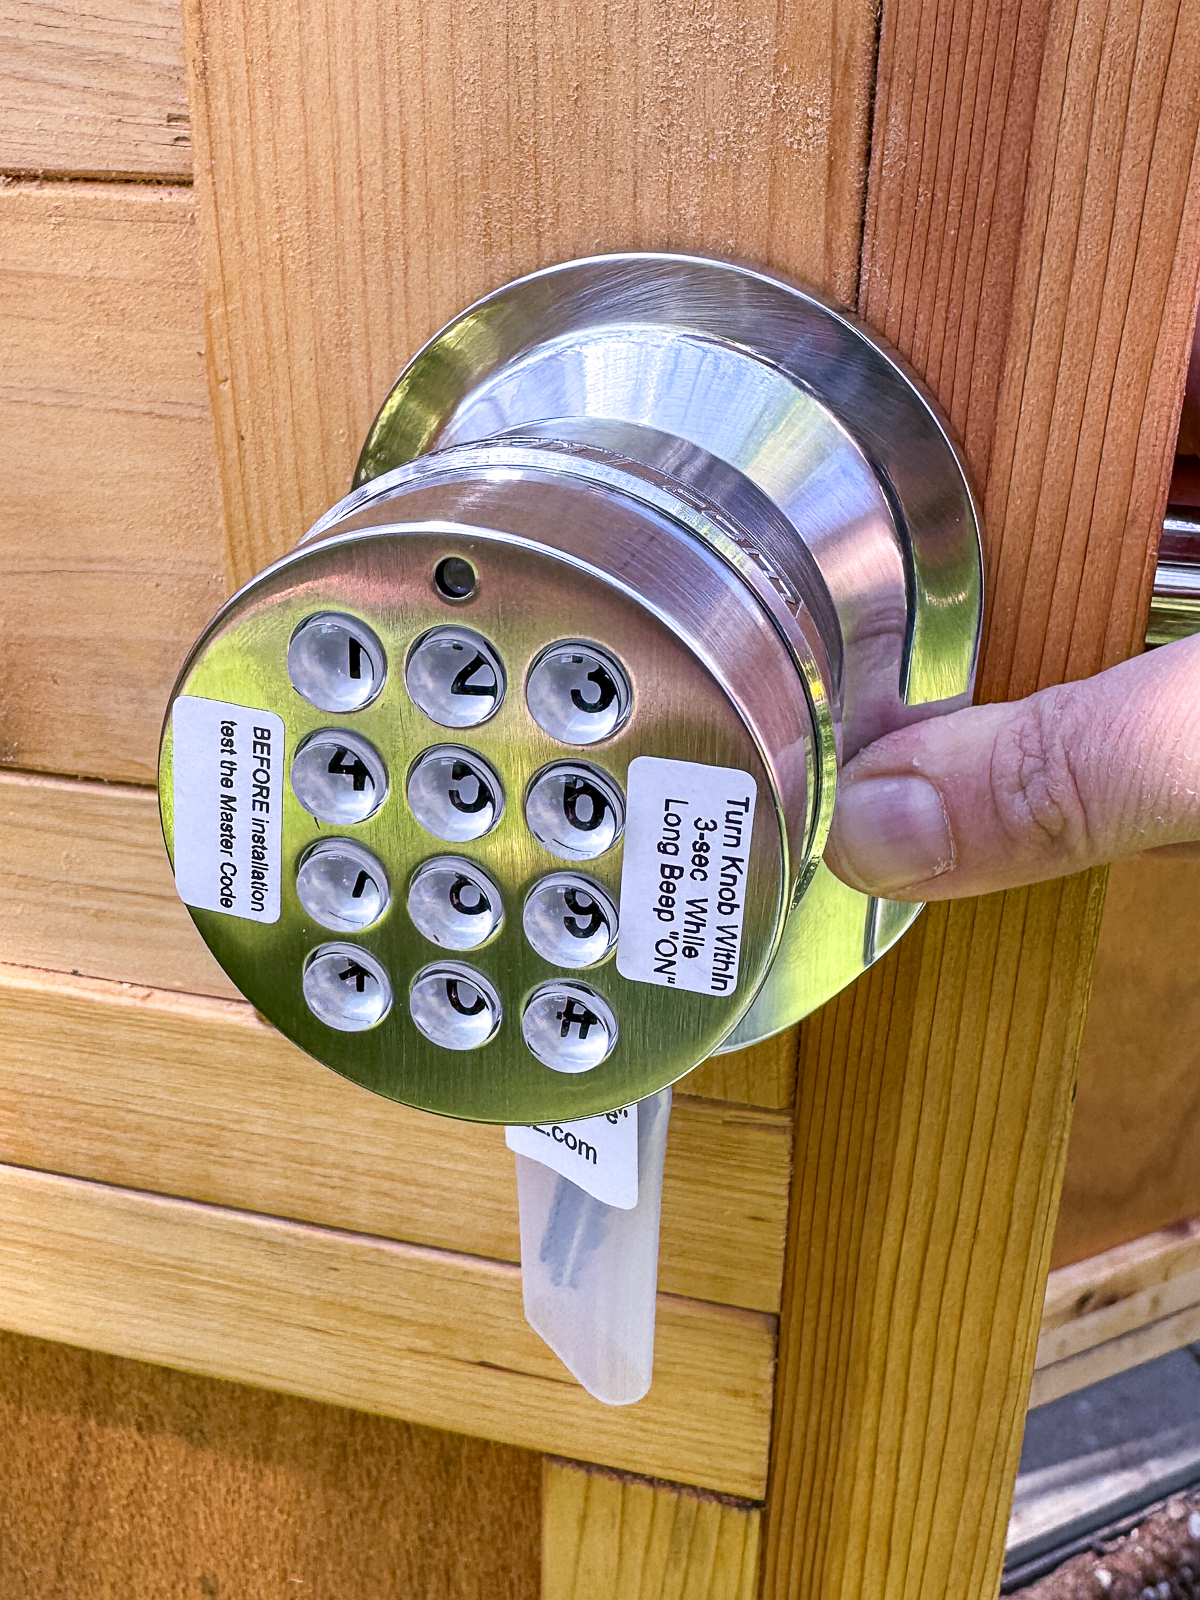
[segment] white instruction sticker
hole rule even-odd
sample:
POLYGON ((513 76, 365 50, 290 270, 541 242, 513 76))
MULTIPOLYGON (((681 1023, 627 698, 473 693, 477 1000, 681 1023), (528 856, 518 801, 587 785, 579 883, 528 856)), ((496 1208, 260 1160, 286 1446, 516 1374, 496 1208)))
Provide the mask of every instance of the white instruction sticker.
POLYGON ((616 966, 626 979, 711 995, 731 995, 738 984, 747 873, 757 791, 753 776, 735 769, 644 756, 636 758, 628 768, 627 807, 616 966))
POLYGON ((282 720, 277 714, 213 700, 184 696, 177 699, 173 709, 174 866, 177 891, 187 905, 264 923, 276 923, 280 915, 282 797, 285 734, 282 720))
POLYGON ((570 1122, 506 1127, 507 1148, 555 1171, 604 1204, 623 1210, 634 1209, 638 1200, 638 1118, 636 1105, 599 1116, 570 1122))

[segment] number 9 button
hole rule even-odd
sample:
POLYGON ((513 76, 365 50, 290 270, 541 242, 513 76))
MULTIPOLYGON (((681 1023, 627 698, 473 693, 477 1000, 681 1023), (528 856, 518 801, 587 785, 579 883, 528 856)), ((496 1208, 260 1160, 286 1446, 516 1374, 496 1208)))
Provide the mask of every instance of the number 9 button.
POLYGON ((618 929, 618 917, 615 905, 606 893, 590 880, 574 873, 554 873, 540 880, 527 897, 523 913, 523 928, 529 943, 537 953, 556 965, 568 968, 584 968, 604 960, 615 945, 618 929))

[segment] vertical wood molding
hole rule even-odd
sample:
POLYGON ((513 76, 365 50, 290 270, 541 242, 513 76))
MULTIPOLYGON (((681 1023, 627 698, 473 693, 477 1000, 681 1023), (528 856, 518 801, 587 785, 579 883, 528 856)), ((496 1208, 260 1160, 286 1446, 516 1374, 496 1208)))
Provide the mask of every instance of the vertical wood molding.
POLYGON ((541 1600, 754 1600, 757 1580, 761 1510, 757 1505, 547 1457, 544 1461, 542 1494, 543 1522, 541 1600))
POLYGON ((491 8, 450 0, 419 7, 383 0, 342 7, 255 4, 252 0, 184 0, 196 177, 205 240, 210 377, 234 570, 242 581, 291 547, 310 522, 345 492, 363 435, 403 363, 442 322, 480 294, 527 270, 574 256, 621 248, 698 249, 772 264, 852 299, 857 271, 875 21, 873 0, 623 0, 584 10, 552 0, 507 0, 491 8))
MULTIPOLYGON (((796 1154, 764 1571, 767 1598, 973 1600, 995 1593, 1033 1359, 1104 881, 1100 873, 930 910, 900 948, 802 1030, 796 1154)), ((1200 263, 1200 210, 1196 163, 1200 13, 1177 0, 1105 5, 1080 0, 939 7, 935 0, 895 0, 885 5, 860 307, 923 373, 949 409, 986 495, 990 600, 980 687, 984 699, 1008 698, 1104 667, 1136 650, 1144 621, 1200 263)))
POLYGON ((0 520, 0 761, 19 767, 153 783, 163 711, 180 659, 225 595, 220 501, 203 354, 204 335, 196 214, 191 189, 126 184, 0 183, 0 520))

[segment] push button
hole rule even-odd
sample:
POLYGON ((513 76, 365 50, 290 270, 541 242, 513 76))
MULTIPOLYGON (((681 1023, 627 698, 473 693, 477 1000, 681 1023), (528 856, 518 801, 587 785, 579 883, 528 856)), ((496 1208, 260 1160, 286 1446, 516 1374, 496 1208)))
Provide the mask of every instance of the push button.
POLYGON ((347 838, 320 841, 305 854, 297 875, 297 894, 306 912, 322 927, 339 932, 351 932, 365 928, 377 921, 388 906, 390 895, 386 871, 368 850, 347 838))
POLYGON ((425 635, 412 650, 406 669, 406 684, 411 698, 432 721, 452 729, 478 726, 492 716, 499 707, 505 693, 505 674, 500 658, 484 638, 466 629, 446 627, 425 635))
POLYGON ((384 650, 373 632, 357 619, 341 614, 320 614, 307 619, 292 636, 287 653, 288 673, 293 686, 310 704, 329 712, 350 712, 363 708, 380 692, 385 674, 384 650))
POLYGON ((543 878, 532 890, 526 900, 523 913, 524 932, 532 948, 547 960, 561 967, 580 968, 593 965, 603 960, 615 946, 618 930, 617 909, 606 893, 588 879, 574 873, 556 873, 543 878))
POLYGON ((498 777, 478 755, 461 747, 443 746, 426 752, 415 764, 408 781, 408 801, 413 814, 422 827, 439 839, 459 843, 480 838, 496 824, 503 810, 503 791, 498 777))
POLYGON ((560 1073, 579 1073, 591 1070, 603 1062, 615 1046, 618 1034, 616 1019, 608 1004, 593 990, 580 983, 563 981, 544 985, 533 994, 526 1007, 522 1020, 522 1032, 526 1045, 534 1056, 545 1065, 560 1073))
POLYGON ((500 892, 489 876, 473 863, 459 857, 442 857, 426 863, 414 875, 408 894, 408 910, 414 925, 430 941, 446 949, 463 950, 478 947, 496 931, 503 919, 503 906, 500 892))
POLYGON ((526 800, 526 821, 535 838, 552 854, 568 860, 591 860, 605 853, 616 841, 624 826, 624 805, 617 785, 594 768, 580 764, 560 763, 543 770, 533 781, 526 800))
POLYGON ((529 674, 526 693, 529 710, 541 729, 566 744, 587 745, 607 737, 621 725, 628 713, 631 697, 627 674, 612 656, 592 645, 580 643, 556 644, 542 653, 529 674))
POLYGON ((474 969, 461 963, 446 962, 425 968, 415 979, 410 996, 410 1014, 419 1031, 434 1044, 450 1050, 470 1050, 487 1043, 501 1026, 502 1010, 498 994, 485 977, 474 969))
POLYGON ((310 736, 300 747, 293 761, 291 775, 293 791, 303 807, 319 821, 336 825, 349 825, 364 821, 378 809, 386 795, 388 786, 386 768, 377 751, 364 738, 339 730, 324 730, 310 736))
POLYGON ((369 953, 351 944, 330 943, 317 949, 308 959, 303 973, 302 988, 308 1007, 317 1018, 332 1028, 345 1032, 363 1031, 374 1026, 386 1016, 392 1005, 391 984, 384 969, 369 953))

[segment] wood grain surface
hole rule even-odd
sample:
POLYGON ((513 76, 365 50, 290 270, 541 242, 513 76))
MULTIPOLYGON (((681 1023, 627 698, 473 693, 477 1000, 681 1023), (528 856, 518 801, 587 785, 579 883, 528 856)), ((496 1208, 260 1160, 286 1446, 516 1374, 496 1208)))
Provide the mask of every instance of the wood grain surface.
POLYGON ((191 166, 181 11, 175 0, 0 0, 0 172, 82 176, 188 178, 191 166))
POLYGON ((654 1385, 637 1406, 606 1408, 579 1387, 523 1319, 519 1269, 510 1265, 3 1165, 0 1169, 0 1328, 240 1381, 442 1428, 754 1498, 765 1492, 775 1324, 771 1316, 662 1295, 658 1305, 654 1385))
POLYGON ((1080 1078, 1054 1247, 1054 1266, 1079 1261, 1200 1213, 1200 940, 1200 863, 1149 855, 1112 867, 1101 928, 1094 985, 1080 1059, 1080 1078))
POLYGON ((577 1464, 546 1457, 543 1482, 542 1600, 753 1600, 756 1593, 761 1507, 616 1473, 584 1468, 577 1464))
POLYGON ((0 877, 0 962, 113 979, 129 984, 235 999, 240 994, 209 952, 176 893, 160 827, 156 792, 124 785, 68 781, 20 773, 0 772, 0 851, 9 868, 0 877))
MULTIPOLYGON (((766 1597, 964 1600, 995 1592, 1032 1368, 1104 877, 1096 875, 927 911, 912 937, 804 1030, 798 1095, 797 1146, 764 1571, 766 1597)), ((1168 0, 1097 9, 1068 0, 1027 8, 996 0, 968 8, 903 0, 884 6, 861 304, 930 378, 966 438, 986 496, 989 596, 980 692, 994 700, 1095 670, 1139 648, 1157 527, 1165 497, 1200 264, 1200 196, 1195 179, 1200 11, 1168 0)))
POLYGON ((185 651, 225 593, 222 532, 205 377, 195 214, 190 190, 72 183, 0 185, 0 456, 5 466, 0 507, 0 761, 13 766, 149 782, 155 776, 159 727, 171 684, 185 651))
POLYGON ((0 1591, 10 1600, 158 1600, 168 1596, 257 1600, 348 1595, 371 1600, 537 1600, 541 1461, 531 1452, 6 1333, 0 1335, 0 1591))
POLYGON ((1132 1326, 1123 1333, 1085 1346, 1072 1355, 1037 1367, 1034 1372, 1029 1399, 1030 1408, 1040 1406, 1176 1351, 1200 1342, 1200 1294, 1197 1283, 1189 1285, 1179 1284, 1178 1289, 1188 1302, 1175 1311, 1132 1326))
POLYGON ((856 276, 875 13, 871 0, 715 0, 700 8, 685 0, 615 0, 599 10, 556 8, 545 0, 508 0, 491 7, 441 0, 418 10, 390 0, 367 0, 351 8, 297 8, 284 28, 255 0, 186 0, 196 182, 204 223, 212 391, 234 570, 244 579, 290 547, 309 523, 345 492, 366 429, 403 363, 438 326, 484 291, 548 262, 618 248, 702 249, 774 264, 851 297, 856 276))
MULTIPOLYGON (((514 1167, 500 1128, 436 1118, 371 1094, 321 1066, 256 1017, 249 1005, 15 968, 0 970, 0 1160, 135 1188, 321 1223, 506 1261, 519 1259, 514 1167)), ((780 1298, 790 1147, 787 1116, 680 1096, 672 1116, 665 1181, 660 1281, 664 1291, 775 1312, 780 1298)))

